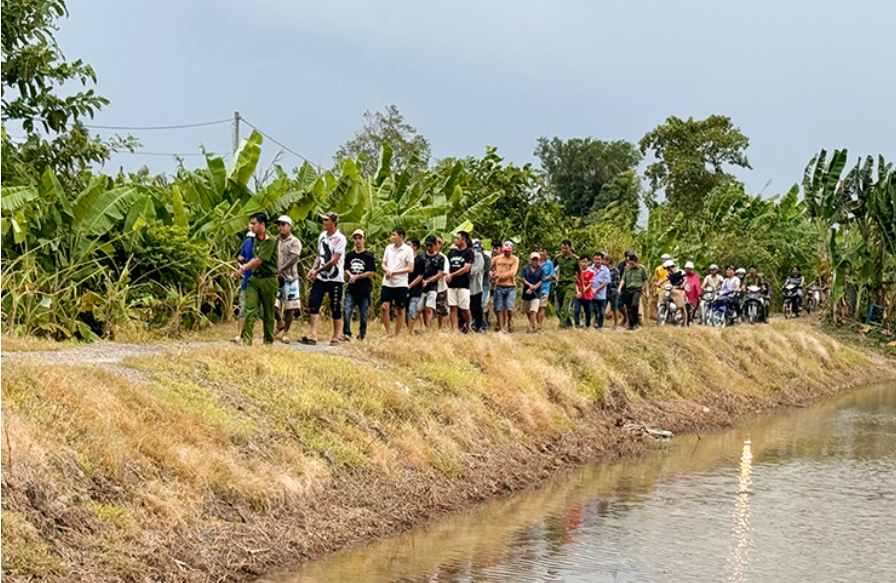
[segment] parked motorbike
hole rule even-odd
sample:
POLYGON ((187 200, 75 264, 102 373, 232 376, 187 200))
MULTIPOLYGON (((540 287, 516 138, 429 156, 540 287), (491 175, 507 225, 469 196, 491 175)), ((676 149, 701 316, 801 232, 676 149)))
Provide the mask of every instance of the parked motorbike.
POLYGON ((657 324, 661 326, 668 324, 673 325, 683 325, 683 318, 680 309, 672 299, 672 294, 673 286, 669 283, 664 285, 663 295, 658 304, 657 315, 657 324))
POLYGON ((737 292, 721 292, 715 299, 712 306, 710 323, 716 327, 725 327, 733 325, 737 323, 737 312, 732 303, 738 301, 737 292))
POLYGON ((756 285, 752 285, 747 287, 746 297, 743 308, 743 318, 751 324, 755 324, 761 320, 764 313, 764 308, 765 296, 762 287, 756 285))
POLYGON ((798 303, 799 301, 798 286, 792 283, 788 283, 783 290, 783 312, 785 319, 793 318, 798 316, 798 303))
POLYGON ((706 286, 703 291, 702 297, 698 307, 698 320, 701 325, 711 325, 711 321, 712 305, 716 298, 717 294, 716 290, 711 286, 706 286))

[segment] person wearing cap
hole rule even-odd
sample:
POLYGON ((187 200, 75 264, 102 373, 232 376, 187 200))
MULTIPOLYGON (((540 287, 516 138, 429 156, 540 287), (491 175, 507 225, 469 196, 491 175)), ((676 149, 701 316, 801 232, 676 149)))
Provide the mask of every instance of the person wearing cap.
POLYGON ((628 319, 628 330, 635 330, 639 327, 640 311, 640 300, 642 295, 646 290, 649 282, 646 268, 638 263, 638 257, 633 254, 627 257, 627 263, 625 271, 621 279, 619 290, 618 290, 625 305, 628 319))
MULTIPOLYGON (((245 293, 252 270, 247 270, 244 274, 240 284, 238 322, 238 332, 236 336, 233 340, 235 342, 240 342, 242 329, 246 310, 245 299, 245 293)), ((237 258, 239 264, 245 264, 253 258, 253 247, 255 234, 250 227, 239 252, 237 258)))
MULTIPOLYGON (((659 281, 658 284, 662 290, 667 282, 673 286, 671 293, 671 299, 682 315, 682 319, 683 325, 688 326, 688 316, 685 287, 686 274, 678 268, 674 260, 669 259, 664 262, 663 266, 667 273, 666 277, 659 281)), ((661 301, 662 295, 658 294, 658 301, 661 301)))
POLYGON ((365 249, 365 234, 363 230, 357 229, 352 234, 354 249, 346 254, 344 265, 349 278, 344 299, 343 326, 343 333, 342 340, 347 341, 352 339, 351 326, 351 321, 355 308, 358 307, 359 319, 359 332, 357 338, 362 341, 366 336, 373 277, 376 271, 376 261, 374 255, 369 251, 365 249))
POLYGON ((282 215, 275 222, 278 233, 277 241, 278 247, 279 267, 278 278, 280 286, 276 302, 279 308, 281 316, 278 320, 278 329, 282 332, 281 341, 285 344, 290 344, 288 334, 295 316, 295 312, 301 308, 298 264, 302 249, 302 244, 291 232, 293 221, 288 215, 282 215))
POLYGON ((491 271, 492 271, 491 279, 495 284, 494 306, 498 321, 499 331, 505 333, 509 333, 516 290, 516 279, 519 268, 519 258, 513 254, 514 248, 513 242, 508 240, 502 244, 502 253, 492 259, 491 271))
POLYGON ((391 231, 390 240, 391 244, 386 247, 381 266, 384 274, 381 292, 381 306, 380 315, 387 335, 398 336, 405 318, 405 309, 409 285, 408 276, 414 269, 414 250, 404 242, 405 232, 403 228, 397 227, 391 231), (396 312, 396 320, 394 334, 390 328, 390 308, 394 308, 396 312))
POLYGON ((470 310, 472 318, 471 328, 473 332, 484 332, 482 296, 483 292, 483 272, 485 263, 483 255, 482 245, 480 239, 473 239, 472 243, 472 247, 474 254, 474 260, 470 274, 471 278, 470 283, 470 310))
POLYGON ((559 304, 559 319, 561 328, 569 328, 572 324, 573 306, 576 290, 576 280, 581 272, 581 268, 578 258, 573 254, 571 240, 564 240, 561 244, 561 254, 555 257, 554 263, 557 283, 556 288, 556 293, 559 304))
POLYGON ((685 264, 685 290, 688 314, 687 324, 689 325, 694 320, 696 313, 702 294, 701 280, 699 274, 695 272, 693 262, 687 261, 685 264))
POLYGON ((663 287, 668 274, 667 268, 665 266, 666 262, 672 260, 671 256, 667 253, 662 253, 660 264, 655 268, 653 277, 654 287, 654 296, 649 305, 650 310, 649 315, 650 319, 655 320, 657 316, 658 305, 662 297, 663 287))
POLYGON ((273 344, 275 337, 275 302, 278 286, 278 261, 277 242, 266 232, 268 219, 265 213, 260 212, 252 215, 250 219, 250 228, 255 234, 253 245, 253 258, 245 263, 234 273, 234 277, 243 277, 247 271, 252 270, 245 293, 246 313, 241 334, 242 343, 252 345, 254 321, 261 315, 263 322, 264 344, 273 344))
POLYGON ((422 314, 421 304, 422 300, 423 284, 423 278, 425 267, 424 253, 418 253, 420 246, 420 240, 416 238, 409 238, 408 243, 415 253, 414 258, 413 269, 408 278, 409 282, 407 304, 405 316, 405 321, 408 328, 408 334, 411 335, 415 334, 414 328, 418 318, 418 314, 422 314))
POLYGON ((711 264, 709 268, 709 274, 703 279, 702 288, 711 287, 718 293, 722 286, 724 279, 719 272, 719 267, 715 264, 711 264))
POLYGON ((345 279, 344 272, 344 259, 347 243, 346 237, 338 230, 339 215, 334 212, 328 212, 320 215, 324 231, 318 236, 316 256, 312 269, 307 273, 307 279, 313 283, 309 296, 309 308, 311 324, 309 335, 302 338, 301 343, 311 345, 317 344, 320 310, 325 296, 329 297, 330 314, 333 319, 333 334, 330 344, 339 344, 343 315, 342 298, 345 279))
POLYGON ((532 252, 529 257, 529 263, 522 268, 521 276, 523 289, 522 300, 523 311, 527 314, 528 320, 528 326, 527 333, 533 333, 537 332, 539 328, 537 318, 540 307, 541 290, 546 278, 544 271, 541 266, 541 255, 537 252, 532 252))
POLYGON ((469 332, 469 328, 472 318, 470 311, 470 274, 474 257, 469 234, 465 231, 461 231, 456 234, 454 246, 448 253, 449 274, 445 276, 445 281, 448 286, 448 304, 450 311, 451 325, 452 329, 464 332, 469 332), (459 311, 464 315, 464 326, 459 329, 459 311))
POLYGON ((438 238, 429 234, 424 241, 426 250, 424 255, 423 293, 422 300, 424 323, 424 328, 428 330, 433 324, 433 319, 436 314, 437 307, 439 282, 443 279, 445 260, 443 256, 438 250, 438 238))
POLYGON ((551 281, 555 279, 555 271, 553 262, 549 259, 547 250, 544 246, 539 249, 540 265, 545 274, 545 279, 541 289, 541 294, 539 298, 539 306, 537 318, 537 330, 541 330, 550 298, 551 286, 551 281))
POLYGON ((594 317, 594 327, 602 331, 606 309, 608 292, 611 285, 611 275, 608 266, 609 261, 605 252, 595 254, 591 269, 594 274, 592 281, 592 297, 594 317))

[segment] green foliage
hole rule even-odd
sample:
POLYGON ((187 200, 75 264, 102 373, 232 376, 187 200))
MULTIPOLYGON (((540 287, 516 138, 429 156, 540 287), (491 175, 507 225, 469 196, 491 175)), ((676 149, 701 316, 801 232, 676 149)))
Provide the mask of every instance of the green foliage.
POLYGON ((584 139, 576 138, 564 141, 557 137, 550 140, 542 136, 538 141, 534 154, 539 157, 549 186, 555 191, 567 214, 582 217, 593 211, 600 211, 618 199, 614 197, 626 193, 618 188, 601 196, 602 188, 622 173, 635 168, 642 158, 634 145, 624 140, 606 142, 589 137, 584 139))
POLYGON ((174 287, 195 288, 200 277, 208 268, 209 248, 205 242, 190 238, 187 227, 166 225, 155 223, 142 229, 139 237, 133 246, 132 255, 132 267, 136 280, 150 280, 165 288, 174 287))
POLYGON ((403 116, 395 105, 388 105, 383 112, 372 112, 368 110, 364 113, 365 125, 354 137, 338 148, 334 158, 338 168, 348 159, 357 159, 361 176, 366 177, 374 176, 379 168, 379 157, 384 145, 392 150, 392 160, 397 171, 417 175, 425 170, 428 166, 431 153, 429 140, 417 133, 417 129, 405 121, 403 116))
POLYGON ((732 181, 734 177, 723 170, 724 163, 751 169, 745 152, 750 140, 737 129, 728 117, 713 115, 704 120, 695 120, 691 116, 686 121, 673 116, 646 134, 639 143, 641 154, 651 152, 656 160, 647 167, 645 174, 650 181, 652 194, 661 189, 665 190, 665 198, 675 210, 684 212, 687 217, 702 210, 706 198, 713 188, 732 181))

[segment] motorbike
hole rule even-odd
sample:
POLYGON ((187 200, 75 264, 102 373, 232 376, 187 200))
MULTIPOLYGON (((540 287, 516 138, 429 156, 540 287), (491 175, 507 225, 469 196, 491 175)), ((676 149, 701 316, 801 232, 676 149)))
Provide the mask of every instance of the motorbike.
POLYGON ((702 297, 698 307, 698 314, 697 314, 699 323, 703 325, 711 325, 711 316, 712 306, 717 294, 716 290, 711 286, 706 286, 703 291, 702 297))
POLYGON ((683 318, 680 309, 672 299, 672 294, 673 286, 669 283, 664 285, 663 295, 658 305, 657 316, 657 324, 661 326, 668 324, 681 326, 683 323, 683 318))
POLYGON ((743 308, 743 318, 751 324, 755 324, 761 320, 764 313, 764 306, 765 298, 762 287, 753 285, 747 287, 746 297, 743 308))
POLYGON ((723 327, 731 326, 737 323, 737 311, 731 304, 737 300, 737 292, 723 291, 716 298, 713 303, 711 313, 711 324, 716 327, 723 327))
POLYGON ((798 304, 799 300, 798 285, 789 282, 783 289, 783 312, 785 319, 793 318, 798 316, 798 304))
POLYGON ((815 284, 809 286, 806 296, 805 308, 807 313, 810 313, 819 307, 821 298, 821 290, 815 284))

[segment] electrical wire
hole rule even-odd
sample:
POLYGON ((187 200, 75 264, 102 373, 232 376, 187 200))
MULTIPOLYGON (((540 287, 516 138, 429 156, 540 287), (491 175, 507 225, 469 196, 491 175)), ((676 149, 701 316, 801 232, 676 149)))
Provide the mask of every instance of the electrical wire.
MULTIPOLYGON (((204 156, 207 154, 199 153, 173 153, 151 152, 136 150, 132 152, 127 150, 123 150, 115 153, 126 154, 156 156, 182 157, 195 156, 204 156)), ((230 154, 221 155, 212 152, 208 152, 209 155, 214 156, 225 156, 230 154)))
POLYGON ((258 131, 263 136, 269 139, 281 147, 288 152, 305 161, 321 170, 323 169, 323 167, 298 153, 274 138, 241 116, 239 119, 250 127, 258 131))
POLYGON ((223 124, 224 123, 232 123, 233 119, 220 120, 187 124, 163 126, 111 126, 87 124, 82 124, 85 128, 96 129, 123 130, 145 131, 162 130, 171 130, 192 128, 223 124))

